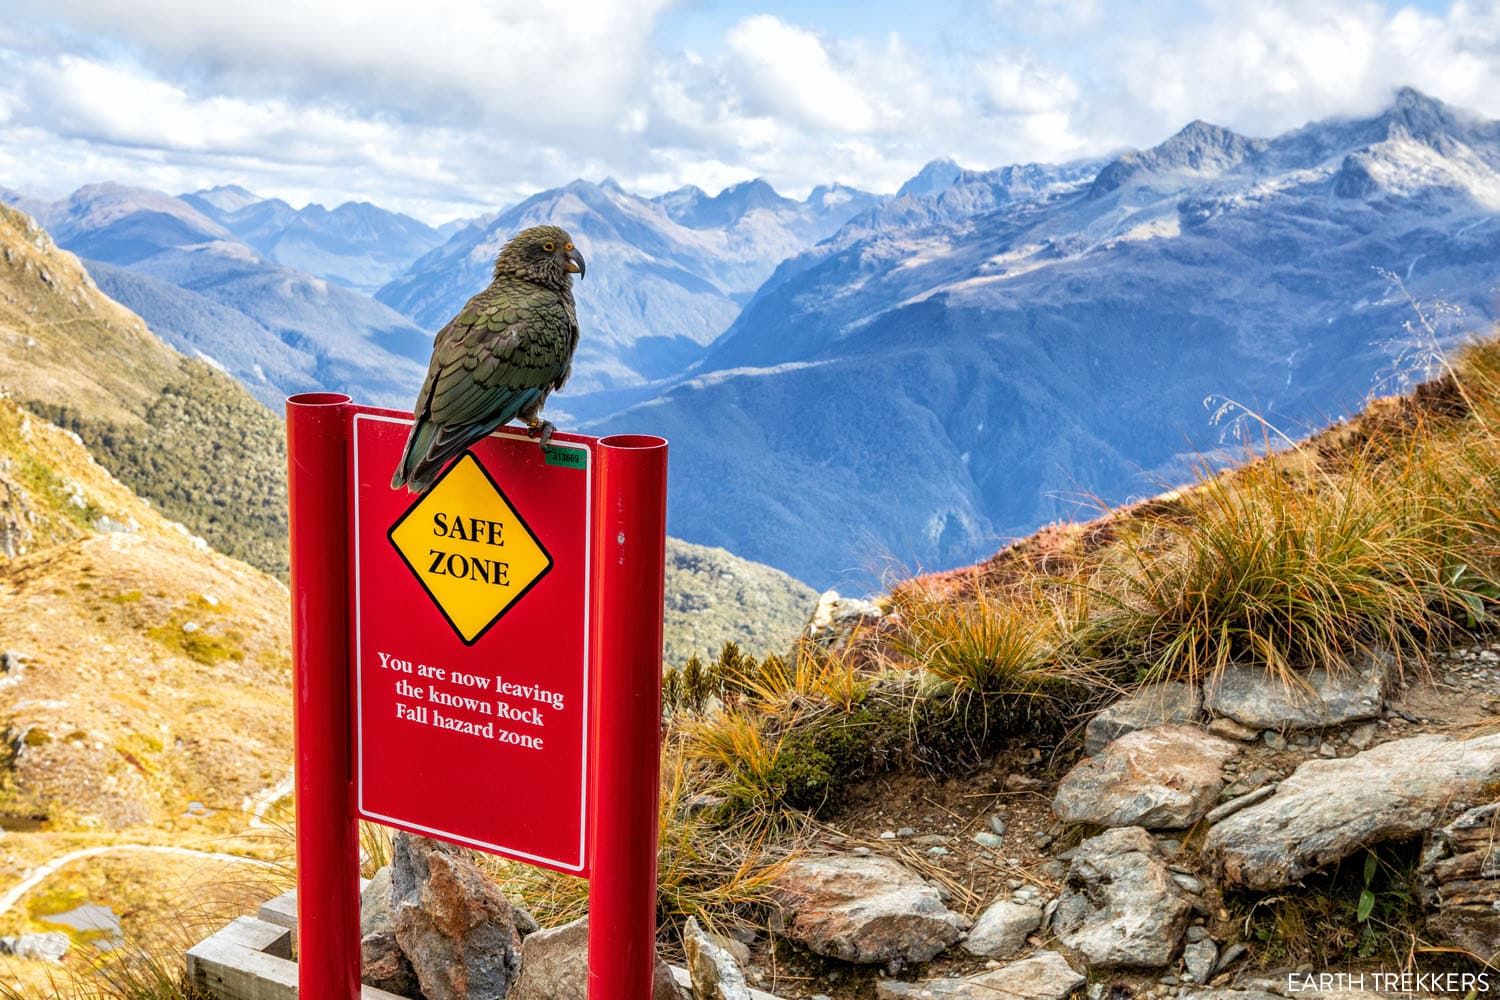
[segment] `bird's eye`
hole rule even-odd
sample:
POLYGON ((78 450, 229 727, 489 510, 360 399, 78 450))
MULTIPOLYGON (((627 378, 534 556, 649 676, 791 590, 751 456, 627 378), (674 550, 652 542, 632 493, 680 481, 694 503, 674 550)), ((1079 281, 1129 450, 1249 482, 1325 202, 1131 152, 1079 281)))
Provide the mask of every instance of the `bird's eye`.
POLYGON ((544 251, 550 253, 555 250, 555 243, 549 240, 544 243, 543 246, 544 251))
POLYGON ((570 242, 564 246, 564 250, 570 252, 574 250, 574 245, 570 242))

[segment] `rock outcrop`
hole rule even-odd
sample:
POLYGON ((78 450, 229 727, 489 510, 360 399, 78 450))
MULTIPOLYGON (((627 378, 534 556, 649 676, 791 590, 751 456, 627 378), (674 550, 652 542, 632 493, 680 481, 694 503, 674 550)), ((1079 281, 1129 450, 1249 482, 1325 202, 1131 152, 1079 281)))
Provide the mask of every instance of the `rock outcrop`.
POLYGON ((1092 965, 1108 967, 1158 968, 1166 966, 1175 956, 1193 906, 1190 897, 1176 881, 1150 835, 1139 826, 1109 830, 1079 845, 1067 871, 1065 887, 1052 921, 1062 945, 1083 954, 1092 965))
POLYGON ((740 966, 732 954, 705 932, 695 919, 690 917, 686 923, 683 934, 683 943, 692 984, 694 1000, 751 1000, 751 993, 740 966))
POLYGON ((874 856, 835 855, 795 859, 776 881, 776 897, 781 909, 779 928, 773 919, 773 928, 817 954, 856 963, 900 964, 927 961, 962 938, 965 921, 945 906, 937 890, 897 862, 874 856))
POLYGON ((1203 817, 1216 801, 1223 786, 1223 764, 1240 753, 1240 746, 1190 725, 1169 725, 1132 731, 1108 744, 1098 753, 1079 762, 1059 784, 1053 802, 1054 811, 1063 822, 1095 824, 1112 827, 1141 826, 1150 829, 1171 829, 1188 827, 1203 817))
POLYGON ((482 873, 462 848, 401 832, 393 838, 393 860, 390 876, 393 905, 391 923, 402 952, 411 963, 425 1000, 478 1000, 506 996, 520 974, 522 944, 510 904, 495 883, 482 873))
POLYGON ((378 870, 361 892, 361 977, 363 983, 400 996, 418 997, 420 988, 415 971, 398 944, 392 918, 391 867, 385 866, 378 870))
POLYGON ((1192 723, 1199 720, 1202 710, 1202 692, 1197 686, 1181 682, 1165 682, 1144 685, 1113 702, 1093 717, 1085 727, 1084 755, 1094 756, 1109 743, 1131 732, 1174 723, 1192 723))
MULTIPOLYGON (((505 995, 505 1000, 588 1000, 588 917, 558 927, 536 931, 525 938, 522 950, 521 974, 512 991, 505 995)), ((653 984, 652 1000, 683 1000, 670 970, 658 957, 653 984)))
POLYGON ((1500 781, 1500 733, 1467 740, 1445 735, 1425 735, 1389 742, 1345 759, 1313 759, 1301 765, 1264 801, 1239 811, 1212 828, 1203 850, 1219 876, 1230 886, 1267 890, 1282 887, 1372 844, 1421 836, 1444 820, 1457 803, 1472 802, 1500 781))
POLYGON ((878 982, 876 993, 878 1000, 1026 1000, 1065 1000, 1081 988, 1086 978, 1074 971, 1062 956, 1053 951, 1041 951, 1026 959, 970 977, 911 983, 888 980, 878 982))
POLYGON ((1424 850, 1420 872, 1424 901, 1432 912, 1426 928, 1439 939, 1493 963, 1500 957, 1500 801, 1469 810, 1432 834, 1424 850))
POLYGON ((1288 682, 1261 667, 1234 665, 1211 677, 1205 690, 1205 707, 1211 712, 1255 729, 1297 730, 1323 728, 1379 716, 1389 678, 1396 664, 1390 654, 1376 649, 1341 669, 1313 669, 1288 682))

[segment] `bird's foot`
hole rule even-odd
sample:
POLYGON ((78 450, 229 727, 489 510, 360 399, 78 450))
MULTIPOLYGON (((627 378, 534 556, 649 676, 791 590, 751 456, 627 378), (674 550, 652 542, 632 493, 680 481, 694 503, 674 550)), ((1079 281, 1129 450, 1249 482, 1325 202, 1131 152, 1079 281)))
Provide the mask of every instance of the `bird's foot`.
POLYGON ((556 429, 550 421, 535 418, 528 421, 528 436, 539 439, 539 443, 543 450, 548 449, 550 441, 556 429))

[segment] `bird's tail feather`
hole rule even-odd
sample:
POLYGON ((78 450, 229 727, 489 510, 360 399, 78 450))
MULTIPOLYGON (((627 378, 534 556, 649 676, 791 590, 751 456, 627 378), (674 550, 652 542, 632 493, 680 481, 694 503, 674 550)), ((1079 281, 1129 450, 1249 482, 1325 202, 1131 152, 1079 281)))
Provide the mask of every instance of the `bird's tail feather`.
POLYGON ((471 446, 511 420, 539 395, 539 390, 529 389, 518 393, 506 401, 504 408, 492 419, 455 428, 439 428, 426 421, 419 421, 408 440, 408 449, 392 482, 392 489, 404 484, 415 494, 425 493, 449 462, 471 446), (417 448, 419 434, 424 438, 417 448))

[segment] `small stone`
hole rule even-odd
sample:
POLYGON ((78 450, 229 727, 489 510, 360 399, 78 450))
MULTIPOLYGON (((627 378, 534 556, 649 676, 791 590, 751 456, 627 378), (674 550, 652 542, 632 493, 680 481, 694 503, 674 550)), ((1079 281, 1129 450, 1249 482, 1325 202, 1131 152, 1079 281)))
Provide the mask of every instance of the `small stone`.
POLYGON ((1003 818, 1000 814, 992 814, 989 820, 989 826, 992 833, 997 837, 1004 837, 1006 830, 1006 824, 1003 818))
POLYGON ((1248 953, 1248 947, 1242 943, 1236 942, 1225 948, 1215 965, 1214 974, 1221 973, 1236 961, 1248 953))
POLYGON ((1268 730, 1262 733, 1262 740, 1266 746, 1274 750, 1280 751, 1287 749, 1287 741, 1279 732, 1272 730, 1268 730))
POLYGON ((1212 720, 1207 727, 1209 732, 1222 737, 1242 742, 1254 741, 1259 736, 1259 730, 1243 725, 1228 717, 1222 716, 1212 720))
POLYGON ((914 843, 923 846, 939 846, 948 844, 951 838, 947 836, 938 834, 928 834, 912 838, 914 843))
POLYGON ((928 848, 925 853, 930 856, 935 857, 940 857, 948 855, 949 852, 947 848, 942 846, 933 846, 928 848))
POLYGON ((1194 895, 1201 895, 1204 891, 1204 885, 1200 880, 1189 874, 1173 871, 1172 878, 1185 890, 1194 895))
POLYGON ((913 828, 908 826, 899 828, 896 832, 896 836, 899 838, 908 838, 916 836, 917 831, 913 828))
POLYGON ((999 900, 985 910, 975 922, 962 946, 969 953, 980 957, 1001 959, 1011 957, 1024 947, 1027 936, 1039 927, 1042 915, 1040 908, 1006 900, 999 900))
POLYGON ((1203 939, 1186 944, 1183 951, 1183 961, 1189 975, 1193 981, 1201 984, 1206 983, 1212 977, 1218 961, 1218 949, 1212 940, 1203 939))
POLYGON ((856 856, 863 857, 867 857, 872 855, 871 848, 860 846, 851 849, 850 853, 856 856))
POLYGON ((1367 749, 1373 742, 1376 732, 1376 727, 1374 723, 1365 723, 1353 728, 1345 737, 1348 744, 1358 750, 1367 749))
POLYGON ((1334 758, 1338 756, 1338 751, 1331 743, 1324 741, 1318 748, 1318 756, 1325 758, 1334 758))
POLYGON ((1181 842, 1174 838, 1168 838, 1165 837, 1157 839, 1157 843, 1158 849, 1164 857, 1170 858, 1176 856, 1181 850, 1181 842))
POLYGON ((879 834, 879 839, 884 840, 894 840, 898 837, 895 831, 886 830, 879 834))
POLYGON ((181 630, 186 634, 192 634, 199 630, 200 626, 196 621, 190 621, 185 621, 181 626, 181 630))
POLYGON ((1003 838, 993 833, 986 831, 979 831, 973 835, 974 841, 985 847, 993 849, 998 849, 1003 846, 1003 838))
POLYGON ((1187 941, 1195 943, 1207 939, 1210 935, 1207 929, 1203 925, 1195 924, 1188 927, 1186 933, 1186 937, 1187 941))

